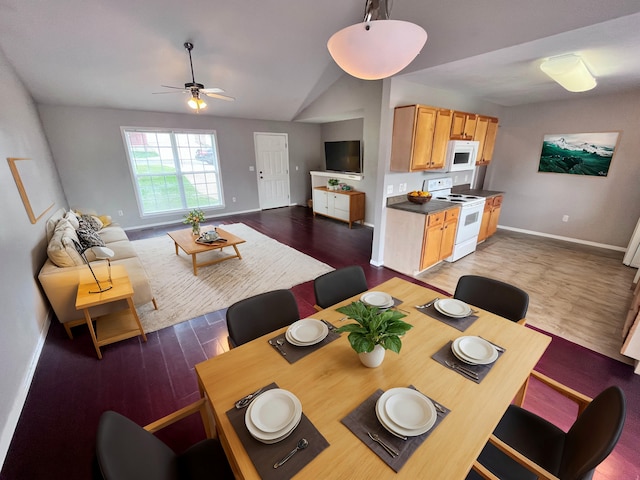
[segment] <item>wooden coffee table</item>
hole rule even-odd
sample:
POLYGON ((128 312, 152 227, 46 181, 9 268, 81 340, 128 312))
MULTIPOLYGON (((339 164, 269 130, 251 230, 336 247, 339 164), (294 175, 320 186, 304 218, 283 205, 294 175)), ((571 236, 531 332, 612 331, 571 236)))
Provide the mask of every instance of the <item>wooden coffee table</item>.
MULTIPOLYGON (((196 243, 197 236, 193 235, 191 228, 168 232, 168 234, 174 241, 176 255, 179 255, 179 247, 188 255, 192 256, 193 271, 196 276, 198 267, 212 265, 227 260, 235 258, 242 259, 241 255, 237 247, 238 244, 245 243, 245 240, 230 233, 220 228, 215 228, 221 239, 227 240, 225 241, 217 241, 209 245, 196 243), (196 254, 216 250, 221 250, 226 247, 232 247, 235 251, 235 255, 230 255, 213 260, 197 263, 196 254)), ((203 226, 200 231, 205 232, 215 229, 211 226, 203 226)))

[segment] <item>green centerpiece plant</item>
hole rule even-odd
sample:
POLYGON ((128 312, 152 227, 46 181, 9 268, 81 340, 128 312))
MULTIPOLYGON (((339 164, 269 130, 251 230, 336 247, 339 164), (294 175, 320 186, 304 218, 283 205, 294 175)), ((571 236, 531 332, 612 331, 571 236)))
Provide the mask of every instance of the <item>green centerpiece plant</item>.
POLYGON ((348 339, 352 347, 366 366, 372 367, 379 366, 384 358, 384 353, 387 349, 399 354, 402 344, 401 337, 413 326, 401 320, 406 315, 396 309, 380 309, 376 307, 367 305, 360 301, 336 309, 357 323, 346 324, 335 331, 340 332, 349 332, 348 339), (371 360, 371 356, 376 357, 371 360))
POLYGON ((195 236, 200 234, 200 224, 205 221, 204 211, 197 209, 195 209, 186 214, 183 223, 192 225, 192 232, 195 236))

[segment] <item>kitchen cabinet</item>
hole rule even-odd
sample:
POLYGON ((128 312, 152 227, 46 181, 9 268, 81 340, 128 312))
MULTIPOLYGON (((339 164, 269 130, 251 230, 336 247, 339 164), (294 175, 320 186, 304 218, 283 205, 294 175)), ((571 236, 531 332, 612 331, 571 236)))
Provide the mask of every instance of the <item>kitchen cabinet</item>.
POLYGON ((484 241, 489 237, 496 233, 499 218, 501 211, 501 206, 503 199, 503 195, 497 195, 486 199, 484 209, 480 231, 478 237, 478 242, 484 241))
POLYGON ((409 172, 443 168, 444 164, 447 145, 449 139, 452 117, 451 110, 421 105, 409 105, 395 108, 392 140, 390 170, 409 172))
POLYGON ((450 133, 450 140, 465 140, 469 141, 474 139, 475 130, 478 116, 476 114, 464 112, 454 111, 452 114, 452 121, 450 133))
POLYGON ((343 190, 331 191, 324 187, 315 187, 312 193, 314 216, 318 214, 340 220, 348 223, 350 229, 353 222, 359 221, 364 225, 365 193, 351 190, 349 191, 343 190))
POLYGON ((460 209, 456 207, 442 212, 428 215, 423 244, 423 252, 420 270, 423 270, 433 265, 450 256, 453 252, 456 230, 460 209))
POLYGON ((385 233, 384 260, 384 266, 402 273, 412 276, 427 268, 438 263, 452 254, 458 220, 461 207, 454 207, 428 214, 415 213, 388 207, 385 233))
POLYGON ((491 161, 493 154, 497 134, 498 124, 498 119, 494 117, 478 116, 476 127, 474 134, 474 140, 479 141, 478 155, 476 161, 476 166, 481 166, 488 165, 491 161))
POLYGON ((640 281, 636 285, 625 323, 623 330, 624 343, 621 349, 622 354, 634 359, 634 372, 640 375, 640 281))

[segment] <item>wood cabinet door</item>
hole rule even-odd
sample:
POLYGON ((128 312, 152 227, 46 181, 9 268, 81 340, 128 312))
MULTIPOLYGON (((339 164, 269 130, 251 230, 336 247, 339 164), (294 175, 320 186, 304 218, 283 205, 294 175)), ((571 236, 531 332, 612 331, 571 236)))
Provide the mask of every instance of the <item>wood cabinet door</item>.
POLYGON ((499 205, 493 207, 490 218, 488 227, 487 236, 490 236, 496 233, 497 227, 498 222, 501 211, 501 206, 499 205))
POLYGON ((444 212, 439 212, 441 213, 429 215, 426 222, 424 239, 423 240, 422 257, 420 267, 420 271, 436 263, 440 260, 440 251, 443 234, 443 230, 444 212))
POLYGON ((435 169, 439 169, 445 167, 446 153, 450 134, 452 119, 452 110, 439 109, 437 112, 433 138, 433 144, 431 156, 430 168, 435 169))
POLYGON ((463 140, 474 140, 475 128, 476 128, 478 115, 474 114, 467 114, 465 121, 463 133, 463 140))
POLYGON ((465 140, 464 135, 465 123, 468 113, 455 111, 452 114, 452 120, 450 132, 450 140, 465 140))
POLYGON ((479 155, 477 164, 481 164, 485 165, 491 162, 494 150, 498 127, 498 118, 490 118, 488 123, 485 137, 483 150, 482 157, 479 155))
POLYGON ((454 242, 455 242, 456 230, 458 221, 458 217, 454 217, 444 222, 443 228, 443 232, 440 252, 439 259, 441 260, 450 256, 453 254, 454 242))
POLYGON ((486 134, 488 127, 489 121, 489 117, 482 116, 478 116, 476 125, 474 133, 474 140, 479 141, 478 153, 476 161, 476 165, 481 164, 481 160, 483 157, 483 153, 485 141, 486 134))
POLYGON ((430 168, 434 139, 434 134, 437 116, 437 109, 430 107, 419 106, 417 111, 416 118, 415 132, 413 150, 410 167, 410 171, 423 170, 430 168))
POLYGON ((493 206, 493 198, 491 197, 486 199, 482 218, 481 225, 478 237, 478 242, 482 241, 486 239, 488 235, 488 230, 491 213, 493 206))

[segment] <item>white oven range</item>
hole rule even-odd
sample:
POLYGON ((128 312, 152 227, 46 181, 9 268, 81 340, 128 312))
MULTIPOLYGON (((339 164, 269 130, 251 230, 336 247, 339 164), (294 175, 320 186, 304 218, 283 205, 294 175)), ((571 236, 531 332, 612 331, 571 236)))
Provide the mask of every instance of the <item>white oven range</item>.
POLYGON ((460 214, 455 239, 453 252, 450 257, 445 258, 445 261, 454 262, 476 250, 477 240, 481 225, 485 202, 485 198, 475 196, 451 193, 453 182, 451 178, 446 177, 441 179, 425 180, 427 189, 432 195, 433 199, 450 202, 461 206, 460 214))

